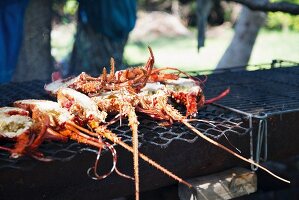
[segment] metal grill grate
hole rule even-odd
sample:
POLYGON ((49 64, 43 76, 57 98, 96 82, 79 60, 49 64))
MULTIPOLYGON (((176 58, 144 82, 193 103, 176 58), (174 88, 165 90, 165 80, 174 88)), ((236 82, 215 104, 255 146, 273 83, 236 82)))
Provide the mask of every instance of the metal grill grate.
POLYGON ((248 72, 241 71, 237 72, 217 74, 209 77, 206 86, 207 89, 205 93, 207 97, 212 97, 226 88, 231 87, 231 93, 216 103, 229 108, 258 116, 279 114, 285 112, 297 111, 299 108, 299 66, 293 66, 295 67, 279 68, 274 68, 270 70, 266 69, 248 72))
MULTIPOLYGON (((299 65, 294 67, 265 69, 247 72, 243 71, 226 72, 209 76, 208 80, 205 86, 205 95, 209 98, 214 97, 228 87, 232 89, 229 95, 217 102, 217 105, 208 105, 201 109, 197 118, 202 120, 211 121, 214 123, 196 122, 192 123, 196 128, 205 134, 216 139, 233 134, 243 135, 252 130, 252 120, 247 117, 252 116, 260 118, 265 123, 266 116, 299 110, 299 65)), ((177 123, 170 127, 165 127, 159 126, 158 122, 154 121, 146 116, 140 115, 139 120, 141 123, 139 127, 139 140, 140 148, 145 145, 152 145, 166 148, 171 142, 176 141, 191 143, 196 141, 198 137, 185 127, 177 123)), ((0 102, 0 106, 8 105, 16 100, 33 98, 40 99, 48 99, 51 97, 44 92, 43 87, 45 83, 40 81, 32 81, 34 82, 17 83, 2 85, 0 87, 1 95, 0 102)), ((84 150, 93 151, 89 147, 72 142, 64 144, 52 142, 48 142, 43 144, 40 149, 42 152, 56 160, 66 161, 71 159, 77 154, 84 150)), ((8 153, 0 152, 0 169, 8 167, 21 169, 30 168, 34 163, 30 158, 26 157, 15 160, 9 158, 8 153)), ((115 124, 109 128, 127 143, 131 143, 131 132, 125 119, 122 126, 115 124)), ((260 132, 258 137, 267 137, 265 133, 260 132)), ((257 151, 258 158, 261 150, 260 146, 257 151)), ((253 156, 253 149, 250 155, 253 156)))
MULTIPOLYGON (((225 112, 225 110, 212 106, 207 106, 201 110, 198 119, 210 121, 209 123, 201 122, 191 122, 196 128, 205 134, 216 139, 233 134, 240 135, 246 134, 249 130, 243 123, 245 119, 231 112, 225 112)), ((191 143, 195 142, 198 138, 198 136, 185 127, 178 123, 174 123, 171 127, 166 127, 160 126, 158 122, 144 116, 140 116, 141 125, 139 125, 139 145, 141 149, 143 145, 150 146, 150 145, 159 146, 162 148, 166 148, 171 142, 176 141, 191 143)), ((38 149, 45 154, 45 156, 52 158, 53 160, 66 161, 70 160, 79 153, 83 151, 97 152, 91 148, 84 145, 73 142, 66 143, 46 142, 38 149)), ((8 153, 4 152, 0 152, 0 168, 6 168, 29 169, 34 166, 34 162, 30 162, 31 159, 27 157, 23 157, 18 159, 10 159, 8 153)), ((115 124, 110 127, 109 128, 121 138, 125 143, 131 143, 132 137, 131 131, 126 120, 124 120, 121 127, 119 124, 115 124)))
MULTIPOLYGON (((207 122, 191 122, 192 125, 203 133, 212 137, 218 139, 224 135, 235 134, 241 135, 246 133, 248 130, 243 123, 244 119, 231 112, 227 112, 214 106, 209 106, 202 109, 198 114, 197 119, 204 120, 207 122)), ((193 133, 186 127, 179 123, 175 123, 170 127, 164 127, 159 125, 159 122, 153 120, 147 117, 143 116, 140 119, 142 123, 139 126, 139 136, 140 146, 145 145, 155 145, 163 147, 167 147, 172 141, 177 140, 184 142, 192 143, 199 137, 193 133)), ((126 126, 118 126, 112 127, 113 132, 115 132, 126 142, 131 142, 131 131, 126 122, 126 126)))
MULTIPOLYGON (((291 63, 294 65, 286 67, 284 62, 274 62, 270 65, 262 65, 259 70, 247 72, 241 71, 237 69, 219 74, 215 74, 209 77, 206 88, 210 88, 205 93, 207 97, 212 97, 226 88, 230 86, 231 90, 229 95, 217 102, 216 105, 231 111, 242 114, 248 117, 250 133, 250 157, 258 163, 261 160, 266 161, 268 157, 268 128, 267 121, 270 116, 299 111, 299 67, 298 63, 291 63), (258 121, 257 125, 253 126, 253 121, 258 121), (256 138, 256 144, 254 144, 253 136, 256 138)), ((258 169, 252 165, 253 170, 258 169)), ((259 66, 255 66, 255 68, 259 68, 259 66)))
MULTIPOLYGON (((70 160, 79 153, 85 150, 86 146, 76 143, 72 142, 61 144, 63 143, 51 142, 45 142, 40 146, 39 150, 44 153, 47 157, 52 159, 56 161, 68 161, 70 160)), ((6 152, 1 151, 0 154, 0 170, 6 168, 10 168, 24 170, 29 170, 33 168, 37 163, 37 161, 25 156, 15 159, 13 159, 9 158, 9 154, 6 152)))
POLYGON ((17 100, 26 99, 49 99, 50 97, 44 90, 44 88, 45 82, 41 81, 30 81, 28 82, 18 83, 14 83, 4 84, 0 85, 0 90, 1 94, 0 99, 0 106, 8 106, 12 103, 17 100))
MULTIPOLYGON (((200 110, 197 118, 201 120, 205 120, 208 122, 191 122, 196 128, 205 134, 216 139, 218 139, 223 136, 228 136, 231 134, 235 134, 239 135, 246 134, 249 129, 242 123, 246 120, 240 115, 215 106, 209 105, 200 110)), ((141 122, 139 126, 139 144, 140 148, 145 145, 150 145, 159 146, 162 148, 166 148, 171 142, 176 141, 191 143, 195 142, 198 138, 198 136, 185 127, 178 123, 174 123, 171 127, 164 127, 159 125, 159 122, 155 121, 150 118, 140 114, 138 120, 141 122)), ((43 91, 44 82, 38 81, 33 81, 20 84, 17 83, 4 85, 0 86, 1 95, 0 106, 10 105, 14 100, 35 98, 38 99, 49 99, 50 97, 43 91)), ((54 142, 46 142, 40 146, 40 151, 54 160, 67 161, 71 159, 79 153, 86 150, 92 152, 96 152, 91 148, 84 145, 73 142, 65 143, 65 144, 54 142)), ((23 157, 18 159, 10 159, 8 153, 4 152, 0 152, 0 169, 3 168, 29 169, 33 167, 35 162, 31 159, 27 157, 23 157)), ((108 128, 118 135, 124 142, 131 143, 132 136, 131 131, 126 120, 123 120, 122 127, 117 123, 108 128)))

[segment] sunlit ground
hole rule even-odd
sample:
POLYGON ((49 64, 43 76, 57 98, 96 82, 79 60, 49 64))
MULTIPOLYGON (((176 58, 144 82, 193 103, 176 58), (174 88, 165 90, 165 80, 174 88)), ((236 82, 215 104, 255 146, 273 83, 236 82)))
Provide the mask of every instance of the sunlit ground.
MULTIPOLYGON (((224 30, 222 34, 216 37, 210 37, 206 39, 205 47, 201 48, 199 52, 197 50, 197 41, 195 36, 191 37, 171 38, 160 38, 158 39, 139 42, 130 41, 126 47, 125 52, 125 59, 129 65, 141 63, 145 62, 148 56, 147 45, 152 46, 156 60, 156 66, 160 67, 165 66, 174 66, 187 71, 194 71, 199 70, 214 69, 229 43, 233 35, 233 30, 224 30)), ((258 37, 250 60, 250 64, 255 64, 270 63, 274 59, 280 59, 299 62, 299 33, 295 32, 287 32, 261 31, 258 37)))
MULTIPOLYGON (((155 56, 155 63, 157 67, 168 66, 174 66, 187 71, 208 70, 214 69, 217 63, 223 54, 229 43, 233 35, 233 31, 230 29, 223 29, 221 34, 207 37, 205 47, 201 48, 199 52, 197 50, 197 42, 195 33, 188 37, 183 37, 171 38, 163 37, 155 39, 149 39, 145 38, 141 41, 135 41, 130 39, 125 49, 124 58, 127 65, 134 65, 143 64, 147 61, 149 54, 146 46, 151 46, 155 56)), ((250 60, 250 64, 258 64, 269 63, 274 59, 281 59, 299 62, 299 32, 284 32, 268 31, 262 30, 258 37, 250 60)), ((52 32, 52 56, 59 62, 67 59, 71 52, 74 39, 73 35, 75 31, 75 25, 70 25, 65 27, 61 27, 52 32)))

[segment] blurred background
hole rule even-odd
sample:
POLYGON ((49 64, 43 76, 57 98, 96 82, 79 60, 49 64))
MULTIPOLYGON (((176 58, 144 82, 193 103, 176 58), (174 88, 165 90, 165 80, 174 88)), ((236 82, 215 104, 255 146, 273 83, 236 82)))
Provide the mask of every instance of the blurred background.
MULTIPOLYGON (((236 67, 249 70, 251 65, 260 65, 266 63, 269 68, 274 60, 285 60, 299 63, 299 0, 112 0, 0 0, 0 83, 42 80, 39 85, 31 84, 27 89, 31 95, 39 95, 45 81, 50 82, 52 72, 58 71, 54 78, 64 77, 77 74, 83 71, 95 76, 99 75, 105 67, 109 68, 111 56, 115 59, 117 71, 127 67, 145 65, 149 56, 148 45, 152 48, 155 58, 155 67, 176 67, 187 72, 200 71, 211 73, 218 69, 224 69, 236 67)), ((251 75, 250 83, 248 77, 238 77, 231 97, 245 107, 253 102, 260 102, 264 107, 270 105, 277 109, 272 100, 276 101, 283 106, 283 111, 290 108, 285 100, 288 96, 291 104, 297 106, 298 83, 294 71, 290 71, 284 73, 280 71, 270 74, 251 75), (255 101, 244 101, 245 98, 239 98, 236 88, 243 94, 247 95, 255 101), (289 81, 286 77, 292 77, 292 82, 289 81), (269 92, 262 92, 265 87, 269 92), (258 88, 258 91, 250 88, 258 88)), ((296 115, 286 118, 277 114, 280 123, 289 122, 275 131, 285 134, 287 129, 290 133, 296 133, 296 115)), ((20 91, 12 87, 3 86, 3 91, 23 98, 28 84, 19 83, 20 91)), ((219 87, 210 87, 209 91, 223 90, 224 85, 220 82, 227 79, 232 83, 235 78, 227 73, 225 78, 216 83, 219 87)), ((296 176, 290 175, 294 180, 298 180, 298 156, 289 162, 296 171, 296 176)), ((12 102, 10 96, 2 95, 3 102, 12 102)), ((287 147, 290 143, 285 141, 289 137, 283 137, 282 143, 287 147)), ((265 187, 270 183, 275 186, 271 181, 266 180, 267 184, 259 184, 265 187)), ((271 125, 276 128, 275 121, 271 118, 271 125)), ((279 152, 284 149, 275 143, 279 152)), ((283 168, 287 173, 289 168, 283 168)), ((290 192, 286 190, 282 195, 290 192)), ((214 80, 219 79, 215 75, 214 80)))
MULTIPOLYGON (((145 63, 149 55, 147 46, 152 46, 156 60, 156 66, 160 67, 165 66, 174 66, 186 71, 209 70, 215 69, 225 51, 228 47, 233 37, 235 25, 241 11, 242 5, 234 2, 218 1, 210 11, 207 22, 205 45, 198 50, 197 47, 197 22, 196 11, 197 1, 159 0, 138 0, 138 8, 136 25, 130 34, 129 39, 125 47, 124 56, 124 64, 129 66, 136 65, 141 65, 145 63)), ((262 25, 255 43, 248 63, 253 64, 269 63, 274 59, 280 59, 294 61, 299 61, 299 16, 289 14, 280 12, 270 12, 262 25)), ((53 11, 55 15, 53 22, 51 36, 52 55, 57 63, 68 63, 75 39, 76 27, 76 19, 78 7, 78 3, 73 0, 67 0, 62 3, 62 1, 56 1, 53 5, 53 11)), ((293 0, 294 3, 299 3, 299 0, 293 0)))
MULTIPOLYGON (((84 71, 93 75, 101 74, 103 66, 110 68, 110 57, 116 59, 116 69, 123 69, 129 66, 143 65, 149 57, 148 46, 153 49, 156 67, 172 66, 187 71, 213 70, 240 66, 246 69, 250 69, 247 65, 271 63, 273 59, 299 62, 299 20, 298 9, 299 0, 192 0, 118 0, 114 1, 92 0, 88 1, 84 0, 17 0, 11 1, 5 0, 8 6, 12 2, 25 2, 23 21, 23 31, 17 57, 17 64, 5 65, 8 69, 14 69, 12 79, 8 78, 4 81, 23 81, 37 79, 49 79, 52 71, 60 71, 64 77, 84 71), (260 12, 265 11, 276 11, 274 12, 260 12)), ((5 72, 1 72, 1 77, 5 76, 5 72)))

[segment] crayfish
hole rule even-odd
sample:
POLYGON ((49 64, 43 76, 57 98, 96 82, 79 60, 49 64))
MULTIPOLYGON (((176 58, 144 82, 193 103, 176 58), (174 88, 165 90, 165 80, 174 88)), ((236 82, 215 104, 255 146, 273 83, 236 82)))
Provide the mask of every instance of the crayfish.
POLYGON ((138 122, 136 112, 143 113, 155 119, 162 121, 161 125, 170 125, 174 122, 182 123, 199 136, 207 141, 244 161, 259 167, 270 174, 283 181, 290 182, 279 177, 260 165, 256 163, 251 159, 247 159, 206 136, 192 126, 189 122, 195 119, 191 119, 204 104, 211 103, 225 96, 229 92, 229 88, 223 92, 218 96, 210 100, 206 100, 201 87, 201 81, 173 67, 158 68, 154 68, 154 57, 151 48, 149 48, 150 58, 144 67, 140 67, 128 68, 127 70, 115 71, 114 62, 112 58, 110 73, 104 68, 103 73, 98 77, 92 77, 84 73, 76 77, 69 79, 55 81, 45 86, 46 90, 55 95, 57 95, 58 88, 71 88, 90 97, 91 100, 96 103, 99 110, 109 113, 117 114, 118 118, 112 121, 121 120, 123 116, 128 118, 130 127, 133 135, 132 140, 133 147, 134 171, 136 198, 138 198, 139 185, 138 166, 138 142, 137 131, 139 122, 138 122), (169 103, 170 98, 177 103, 183 105, 186 109, 186 114, 183 115, 169 103), (173 70, 173 74, 168 72, 173 70))
POLYGON ((47 160, 38 149, 39 145, 45 140, 53 140, 64 141, 69 139, 98 148, 100 153, 103 148, 109 149, 113 155, 113 167, 108 174, 100 175, 96 172, 98 157, 94 166, 88 171, 93 173, 92 178, 99 180, 106 177, 113 171, 126 178, 135 179, 135 197, 139 200, 139 157, 176 180, 183 183, 191 188, 190 184, 183 180, 138 151, 138 127, 139 123, 137 113, 142 113, 162 122, 161 125, 168 126, 175 122, 181 123, 205 140, 246 162, 256 166, 283 181, 288 182, 252 160, 244 157, 208 137, 192 126, 189 122, 198 120, 191 118, 196 115, 200 107, 224 97, 230 90, 226 90, 218 96, 210 100, 206 100, 201 86, 203 82, 173 67, 154 68, 154 55, 149 47, 150 57, 144 67, 135 67, 115 72, 114 60, 111 59, 111 68, 109 74, 105 68, 100 76, 93 77, 83 72, 78 76, 65 79, 54 80, 52 83, 45 85, 45 90, 57 98, 57 102, 38 100, 23 100, 13 103, 17 108, 3 108, 0 112, 0 133, 2 137, 15 140, 15 148, 0 147, 0 149, 10 151, 13 158, 24 154, 29 155, 41 160, 47 160), (111 143, 117 144, 133 153, 134 178, 120 172, 116 166, 117 157, 116 152, 111 143), (108 129, 108 125, 121 121, 124 117, 128 118, 130 128, 132 132, 132 147, 125 143, 108 129), (183 106, 186 111, 184 115, 172 105, 170 100, 183 106), (115 116, 110 120, 106 119, 108 115, 115 116))
MULTIPOLYGON (((98 148, 100 153, 102 149, 107 149, 113 154, 113 164, 111 170, 107 173, 100 176, 97 172, 99 154, 94 166, 88 169, 88 174, 94 179, 99 180, 105 178, 114 171, 121 176, 130 179, 135 179, 120 172, 117 168, 117 153, 113 146, 108 142, 102 140, 102 136, 123 147, 130 152, 134 152, 133 148, 119 139, 114 133, 107 129, 107 125, 105 121, 107 115, 105 111, 100 111, 94 101, 86 95, 69 88, 60 88, 57 93, 58 102, 43 100, 30 99, 17 101, 12 104, 16 107, 6 107, 0 108, 0 138, 13 141, 15 145, 12 147, 0 146, 0 149, 10 152, 12 158, 17 158, 24 155, 28 155, 41 161, 51 161, 52 159, 43 155, 37 148, 46 140, 66 142, 69 139, 91 146, 98 148)), ((137 153, 139 157, 169 176, 191 188, 191 185, 154 161, 142 153, 137 153)))

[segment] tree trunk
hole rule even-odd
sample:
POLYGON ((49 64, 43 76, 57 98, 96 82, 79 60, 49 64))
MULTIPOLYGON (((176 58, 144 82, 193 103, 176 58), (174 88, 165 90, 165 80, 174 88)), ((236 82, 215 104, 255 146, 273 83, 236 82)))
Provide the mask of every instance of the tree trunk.
POLYGON ((70 67, 68 75, 76 75, 82 72, 85 72, 91 75, 96 76, 102 73, 103 67, 106 67, 109 72, 110 66, 110 58, 114 58, 115 62, 116 69, 119 70, 125 68, 122 64, 123 54, 125 45, 127 41, 127 38, 123 39, 115 40, 110 39, 104 35, 100 33, 96 33, 90 26, 84 25, 79 21, 77 27, 77 32, 74 46, 72 54, 70 67))
POLYGON ((30 0, 26 11, 24 25, 24 33, 22 45, 15 73, 12 80, 18 82, 22 81, 37 80, 46 80, 50 78, 52 73, 54 69, 52 64, 50 39, 51 27, 51 0, 30 0))
POLYGON ((254 44, 260 28, 263 24, 266 18, 266 13, 258 11, 253 11, 243 6, 237 22, 235 28, 235 33, 231 42, 229 46, 220 60, 216 68, 216 69, 220 69, 233 67, 238 66, 242 66, 245 68, 249 61, 254 44))

